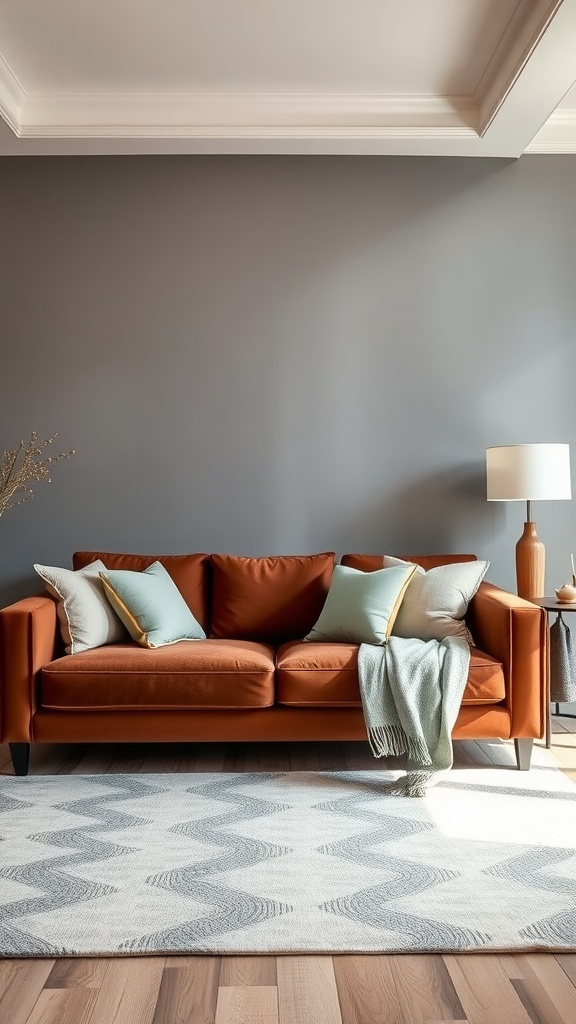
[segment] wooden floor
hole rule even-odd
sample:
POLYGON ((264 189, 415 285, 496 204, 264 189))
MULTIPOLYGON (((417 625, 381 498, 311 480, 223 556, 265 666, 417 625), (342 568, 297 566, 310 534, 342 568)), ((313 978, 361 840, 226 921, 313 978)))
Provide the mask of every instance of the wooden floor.
MULTIPOLYGON (((442 1024, 449 1021, 482 1024, 576 1024, 576 953, 559 955, 533 954, 520 956, 485 954, 451 955, 369 955, 254 957, 167 957, 11 960, 0 961, 0 1024, 442 1024)), ((365 744, 324 744, 197 746, 45 746, 32 750, 31 774, 99 772, 382 769, 382 762, 375 762, 365 744)), ((576 720, 556 719, 551 752, 543 754, 576 781, 576 720)), ((455 763, 465 765, 511 764, 510 743, 455 743, 455 763)), ((7 749, 0 746, 0 774, 11 774, 7 749)))

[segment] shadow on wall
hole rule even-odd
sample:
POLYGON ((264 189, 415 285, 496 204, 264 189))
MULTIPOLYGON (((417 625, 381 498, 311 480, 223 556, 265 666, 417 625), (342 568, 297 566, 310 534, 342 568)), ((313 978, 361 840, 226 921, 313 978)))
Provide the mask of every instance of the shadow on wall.
MULTIPOLYGON (((491 558, 490 552, 495 539, 502 531, 501 517, 505 516, 504 506, 487 503, 484 460, 467 463, 418 478, 410 485, 362 504, 362 510, 345 521, 329 523, 324 519, 317 521, 308 545, 289 550, 261 550, 259 554, 301 553, 332 549, 340 556, 347 552, 402 555, 457 553, 474 553, 480 558, 491 558)), ((26 575, 0 581, 0 607, 29 594, 41 592, 42 588, 37 577, 27 569, 26 575)))
POLYGON ((26 576, 19 576, 16 580, 0 581, 0 608, 3 608, 27 596, 42 592, 43 587, 37 576, 33 573, 27 573, 26 576))
MULTIPOLYGON (((485 558, 487 553, 478 549, 478 538, 485 537, 487 541, 495 535, 494 512, 486 500, 485 462, 477 461, 419 478, 411 485, 402 489, 368 509, 346 529, 348 544, 352 535, 363 538, 362 545, 366 553, 375 553, 408 554, 472 553, 485 558)), ((351 550, 344 542, 343 550, 351 550)))

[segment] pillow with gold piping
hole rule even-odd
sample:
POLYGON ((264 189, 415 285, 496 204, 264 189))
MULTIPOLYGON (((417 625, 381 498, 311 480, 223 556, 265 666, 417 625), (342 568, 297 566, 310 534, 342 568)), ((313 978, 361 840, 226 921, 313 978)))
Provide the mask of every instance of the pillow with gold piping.
POLYGON ((206 639, 206 634, 192 613, 168 572, 158 560, 141 572, 126 570, 107 570, 100 573, 105 593, 112 607, 134 640, 142 646, 149 648, 155 648, 185 640, 206 639))
POLYGON ((340 565, 335 566, 329 591, 319 619, 305 638, 306 640, 327 641, 384 645, 389 637, 405 591, 416 570, 416 565, 405 565, 368 572, 340 565))

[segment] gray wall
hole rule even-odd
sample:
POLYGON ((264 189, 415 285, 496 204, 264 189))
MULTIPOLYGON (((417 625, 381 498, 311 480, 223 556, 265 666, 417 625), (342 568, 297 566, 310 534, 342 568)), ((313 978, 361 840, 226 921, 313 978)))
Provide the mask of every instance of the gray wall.
MULTIPOLYGON (((484 447, 494 444, 548 440, 576 443, 576 157, 530 157, 518 161, 404 158, 207 157, 7 158, 0 160, 1 294, 0 451, 37 428, 46 435, 58 429, 62 448, 76 447, 76 458, 54 468, 52 485, 38 484, 33 501, 4 515, 0 523, 0 601, 38 590, 31 563, 70 564, 71 551, 83 547, 149 552, 222 551, 249 554, 360 550, 379 552, 473 551, 492 560, 490 579, 514 588, 513 547, 522 529, 524 507, 485 502, 484 447)), ((576 549, 576 521, 572 502, 536 504, 535 518, 548 552, 548 590, 569 578, 569 554, 576 549)))

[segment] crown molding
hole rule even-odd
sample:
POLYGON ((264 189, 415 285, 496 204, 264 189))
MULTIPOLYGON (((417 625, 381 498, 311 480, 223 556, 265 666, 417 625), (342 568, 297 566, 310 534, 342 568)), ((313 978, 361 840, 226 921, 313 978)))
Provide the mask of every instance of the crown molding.
POLYGON ((573 113, 552 113, 573 82, 575 71, 573 41, 576 37, 576 0, 518 0, 473 96, 391 95, 352 93, 89 93, 28 93, 0 54, 0 113, 10 130, 0 123, 1 154, 146 153, 195 153, 326 154, 494 157, 517 158, 524 152, 575 152, 573 113))
POLYGON ((566 0, 535 0, 531 10, 527 17, 521 4, 518 5, 485 70, 474 97, 479 111, 479 134, 483 136, 504 104, 536 49, 545 32, 566 0))
POLYGON ((254 138, 271 139, 294 138, 398 138, 454 134, 476 137, 476 113, 465 100, 457 97, 389 96, 368 94, 197 93, 193 94, 77 94, 27 97, 16 133, 19 138, 136 138, 215 139, 254 138))
POLYGON ((0 52, 0 114, 12 130, 18 135, 21 121, 21 114, 27 95, 25 90, 10 66, 0 52))
POLYGON ((576 110, 561 110, 554 113, 538 133, 524 152, 533 154, 576 154, 576 110))
POLYGON ((537 5, 532 12, 532 34, 529 41, 524 40, 524 47, 514 64, 510 64, 505 88, 498 94, 494 106, 489 108, 486 103, 486 96, 480 104, 480 136, 488 151, 497 150, 505 145, 518 157, 529 150, 542 127, 553 117, 558 104, 573 85, 576 72, 574 41, 576 37, 576 0, 561 0, 553 4, 537 5), (537 9, 540 16, 538 24, 533 21, 537 9))

